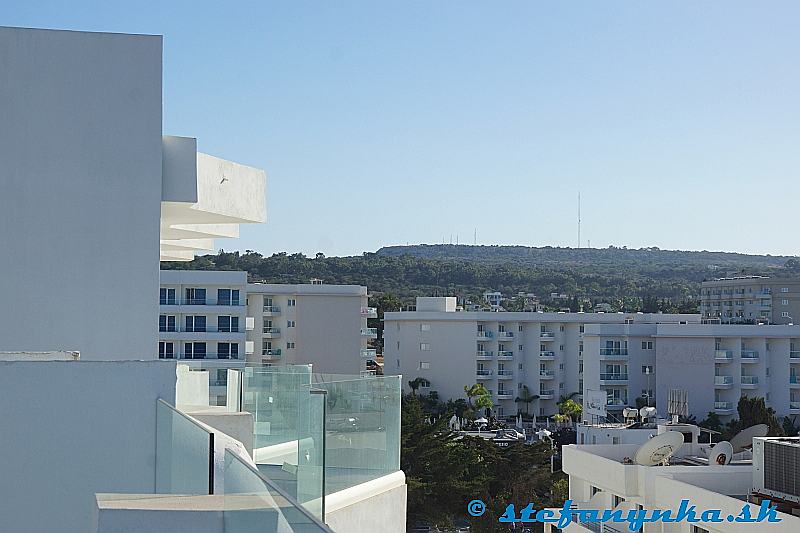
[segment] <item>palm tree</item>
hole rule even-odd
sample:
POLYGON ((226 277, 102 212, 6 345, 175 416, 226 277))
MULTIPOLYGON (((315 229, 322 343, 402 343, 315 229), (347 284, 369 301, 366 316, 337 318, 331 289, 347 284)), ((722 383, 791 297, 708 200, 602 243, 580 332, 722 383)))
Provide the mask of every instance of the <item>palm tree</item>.
POLYGON ((531 394, 529 388, 525 385, 522 389, 521 395, 515 398, 515 403, 525 403, 525 414, 528 415, 529 404, 540 397, 537 395, 531 394))
POLYGON ((408 382, 409 386, 412 390, 412 396, 416 396, 416 392, 421 386, 427 382, 424 378, 418 377, 408 382))
MULTIPOLYGON (((470 410, 474 410, 477 405, 477 399, 485 397, 489 398, 489 393, 483 384, 477 383, 470 386, 464 386, 464 390, 467 397, 467 401, 470 408, 470 410), (476 403, 474 406, 472 399, 476 397, 476 403)), ((481 400, 480 404, 485 404, 485 400, 481 400)))

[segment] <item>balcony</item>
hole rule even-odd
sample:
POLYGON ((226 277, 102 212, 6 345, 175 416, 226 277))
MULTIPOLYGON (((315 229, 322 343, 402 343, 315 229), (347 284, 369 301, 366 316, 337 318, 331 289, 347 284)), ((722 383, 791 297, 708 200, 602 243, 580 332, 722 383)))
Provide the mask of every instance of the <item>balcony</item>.
POLYGON ((505 331, 501 331, 503 332, 498 332, 497 337, 499 339, 512 339, 514 338, 514 334, 513 332, 505 331))
POLYGON ((497 354, 497 359, 500 360, 513 360, 513 351, 498 351, 497 354))
POLYGON ((619 410, 623 409, 628 406, 628 402, 627 398, 607 398, 607 409, 614 410, 619 410))
POLYGON ((377 328, 361 328, 361 336, 373 339, 377 339, 377 328))
POLYGON ((205 353, 181 353, 178 358, 184 361, 205 361, 228 360, 232 360, 236 361, 239 360, 244 361, 244 357, 240 358, 238 353, 232 354, 225 352, 221 352, 217 353, 213 352, 209 352, 205 353))
POLYGON ((555 396, 555 390, 553 389, 540 389, 539 394, 540 399, 553 399, 555 396))
POLYGON ((363 307, 362 305, 360 312, 360 313, 362 317, 371 318, 377 318, 378 316, 376 307, 363 307))
POLYGON ((795 359, 800 360, 800 351, 790 351, 790 356, 789 354, 790 359, 795 359))
POLYGON ((729 388, 733 385, 733 380, 732 376, 715 376, 714 380, 715 388, 729 388))
POLYGON ((360 357, 363 359, 374 359, 377 357, 377 353, 376 349, 361 349, 360 352, 360 357))
POLYGON ((240 299, 217 299, 208 297, 206 298, 159 298, 159 306, 213 306, 236 307, 244 307, 244 302, 240 299))
POLYGON ((281 356, 281 349, 262 349, 262 357, 270 359, 279 359, 281 356))
POLYGON ((758 363, 759 355, 758 351, 752 350, 741 350, 741 359, 743 363, 758 363))
POLYGON ((498 373, 498 379, 511 379, 513 376, 513 370, 498 370, 497 375, 498 373))
POLYGON ((482 370, 478 369, 480 370, 476 370, 476 375, 477 379, 481 380, 482 379, 490 379, 492 372, 491 370, 482 370))
POLYGON ((280 312, 280 307, 276 306, 265 306, 267 305, 263 306, 263 315, 268 316, 272 316, 279 315, 281 311, 280 312))
POLYGON ((627 373, 600 373, 600 384, 614 385, 626 383, 629 378, 627 373))
POLYGON ((718 401, 714 403, 714 409, 716 413, 721 414, 732 414, 734 410, 733 402, 722 401, 718 401))
POLYGON ((263 337, 268 338, 276 338, 280 336, 280 328, 276 327, 267 327, 263 328, 263 337))
POLYGON ((719 362, 730 362, 733 357, 733 350, 715 350, 715 360, 719 362))
POLYGON ((545 341, 553 341, 556 335, 552 332, 547 331, 543 331, 541 332, 540 333, 540 340, 545 341))
POLYGON ((796 387, 800 386, 800 378, 796 375, 790 375, 790 380, 789 378, 790 386, 792 387, 796 387))
POLYGON ((789 407, 791 411, 798 411, 796 412, 800 413, 800 401, 791 401, 790 403, 790 407, 789 407))
POLYGON ((750 389, 757 388, 758 384, 758 376, 747 376, 743 375, 741 378, 741 387, 750 389))
POLYGON ((555 358, 555 353, 552 351, 541 351, 540 354, 540 359, 543 360, 554 360, 555 358))
POLYGON ((627 360, 629 354, 627 348, 600 348, 600 360, 627 360))
POLYGON ((476 359, 479 360, 492 360, 495 352, 491 351, 479 350, 476 353, 476 359))
POLYGON ((497 399, 500 400, 506 400, 513 399, 514 396, 512 391, 508 390, 499 390, 497 393, 497 399))
POLYGON ((489 331, 477 331, 476 335, 479 340, 490 339, 494 338, 493 332, 489 331))
POLYGON ((555 374, 555 370, 540 370, 540 380, 549 380, 554 379, 555 374))

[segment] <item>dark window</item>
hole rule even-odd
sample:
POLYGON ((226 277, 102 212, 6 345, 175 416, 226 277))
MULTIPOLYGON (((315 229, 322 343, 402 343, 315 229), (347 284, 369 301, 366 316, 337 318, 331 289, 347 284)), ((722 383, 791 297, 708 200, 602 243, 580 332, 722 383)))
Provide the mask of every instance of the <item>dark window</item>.
POLYGON ((175 305, 175 289, 161 288, 159 294, 160 305, 175 305))
POLYGON ((186 304, 191 305, 206 305, 206 290, 199 288, 185 288, 186 298, 186 304))

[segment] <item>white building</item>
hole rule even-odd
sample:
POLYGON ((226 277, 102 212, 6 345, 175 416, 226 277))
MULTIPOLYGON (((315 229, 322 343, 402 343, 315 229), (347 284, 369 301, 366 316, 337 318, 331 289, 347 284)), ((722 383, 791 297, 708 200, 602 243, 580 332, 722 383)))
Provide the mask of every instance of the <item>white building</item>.
MULTIPOLYGON (((157 358, 159 309, 178 329, 205 297, 205 325, 218 331, 162 331, 187 337, 173 339, 173 355, 187 355, 186 346, 213 332, 218 335, 205 346, 231 357, 231 344, 244 341, 239 331, 226 331, 245 311, 235 294, 239 279, 213 282, 214 292, 198 293, 193 279, 168 279, 163 303, 154 297, 159 286, 159 260, 191 259, 194 250, 211 247, 213 236, 235 236, 237 223, 265 220, 264 172, 196 153, 194 139, 161 137, 161 36, 0 28, 0 62, 4 74, 0 94, 0 157, 7 182, 0 197, 0 209, 8 223, 0 226, 0 247, 15 261, 5 264, 0 290, 13 303, 0 313, 0 385, 8 402, 0 412, 0 455, 0 529, 17 533, 107 533, 128 531, 217 533, 236 531, 244 533, 405 531, 405 477, 399 469, 399 382, 372 377, 337 384, 300 381, 280 405, 266 387, 258 409, 209 407, 209 375, 166 358, 157 358), (355 417, 343 410, 369 406, 369 416, 360 415, 362 439, 354 444, 336 432, 355 436, 354 428, 329 425, 323 408, 327 390, 357 395, 361 402, 338 402, 339 417, 355 417), (307 492, 288 493, 263 472, 258 452, 281 460, 282 481, 305 485, 307 492), (295 429, 267 450, 255 450, 257 433, 277 434, 281 426, 295 429), (376 467, 352 462, 367 453, 382 459, 376 467), (342 490, 326 485, 329 478, 338 481, 342 490), (274 423, 257 422, 272 415, 274 423)), ((226 392, 232 400, 259 397, 256 390, 247 396, 242 373, 229 369, 226 392)))
POLYGON ((512 312, 457 312, 454 297, 418 299, 416 311, 384 313, 384 373, 389 374, 403 374, 406 382, 420 376, 434 389, 443 400, 464 397, 463 386, 481 382, 490 390, 498 415, 511 415, 528 408, 530 414, 550 416, 558 412, 556 404, 562 395, 580 394, 584 387, 582 377, 585 354, 584 329, 590 324, 643 324, 699 322, 700 315, 569 313, 512 312), (526 405, 514 401, 525 387, 538 398, 526 405))
MULTIPOLYGON (((706 457, 708 446, 685 442, 666 466, 648 466, 626 463, 623 459, 634 457, 640 444, 590 445, 569 445, 562 448, 563 459, 562 468, 569 477, 569 496, 575 509, 619 510, 625 517, 630 510, 672 510, 673 517, 684 499, 696 508, 698 518, 704 510, 719 509, 722 521, 713 523, 659 522, 644 524, 643 533, 739 533, 760 528, 769 531, 790 533, 800 530, 800 520, 797 516, 799 491, 787 493, 786 484, 777 482, 774 478, 791 480, 800 477, 799 463, 792 460, 769 458, 765 461, 764 446, 790 446, 795 456, 800 448, 798 439, 775 439, 767 437, 754 439, 754 460, 735 460, 727 465, 710 464, 696 459, 706 457), (764 498, 779 504, 777 516, 781 521, 770 523, 737 523, 726 520, 728 515, 738 516, 745 505, 753 518, 758 517, 760 504, 764 498), (784 489, 779 493, 768 490, 775 487, 784 489), (765 483, 765 469, 770 470, 765 483)), ((574 519, 563 531, 567 533, 595 533, 628 531, 627 523, 601 524, 580 521, 578 515, 573 515, 574 519)), ((553 524, 545 524, 545 532, 553 531, 553 524)))
POLYGON ((800 278, 773 278, 765 276, 740 276, 742 277, 722 278, 701 282, 701 313, 704 320, 725 323, 744 323, 791 324, 800 321, 800 278))
POLYGON ((368 306, 367 287, 354 285, 332 285, 319 283, 303 284, 281 284, 255 283, 247 285, 247 313, 254 321, 253 330, 248 332, 248 340, 254 344, 254 351, 246 357, 249 362, 268 364, 312 364, 315 372, 357 374, 366 370, 365 361, 375 359, 377 350, 368 347, 368 341, 377 337, 377 329, 367 327, 367 319, 377 317, 377 310, 368 306))
POLYGON ((683 389, 688 391, 690 413, 702 420, 711 412, 717 413, 725 422, 736 416, 736 407, 740 396, 763 397, 779 416, 800 415, 800 326, 777 326, 685 324, 596 324, 587 326, 584 335, 583 390, 604 390, 608 396, 608 413, 617 415, 627 406, 634 406, 637 397, 641 397, 665 414, 669 389, 683 389))
POLYGON ((80 351, 82 359, 154 359, 159 305, 153 295, 159 283, 159 259, 191 259, 194 250, 213 247, 214 236, 236 236, 239 223, 265 222, 265 172, 197 152, 195 139, 164 136, 162 130, 162 36, 9 28, 0 28, 0 59, 4 79, 0 102, 0 158, 5 185, 0 196, 0 209, 6 222, 0 232, 0 248, 7 259, 0 281, 0 292, 9 303, 0 310, 0 351, 80 351))

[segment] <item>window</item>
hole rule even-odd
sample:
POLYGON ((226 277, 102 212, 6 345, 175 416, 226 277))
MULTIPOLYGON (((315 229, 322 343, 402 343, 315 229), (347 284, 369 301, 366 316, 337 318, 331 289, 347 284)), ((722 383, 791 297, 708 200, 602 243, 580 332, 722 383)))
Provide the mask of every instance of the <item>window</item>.
POLYGON ((176 317, 169 315, 159 315, 159 332, 176 332, 176 317))
POLYGON ((296 299, 288 299, 287 301, 287 305, 288 307, 292 307, 296 306, 296 299))
POLYGON ((430 324, 428 324, 422 323, 424 324, 420 324, 420 331, 430 331, 430 324))
POLYGON ((430 343, 420 343, 420 350, 423 351, 430 351, 431 347, 430 343))
POLYGON ((580 362, 579 365, 579 373, 583 373, 584 369, 584 367, 583 362, 580 362))
POLYGON ((642 373, 645 374, 652 374, 654 373, 654 369, 652 365, 643 365, 642 368, 642 373))
POLYGON ((505 332, 505 326, 503 324, 499 324, 501 325, 498 325, 498 332, 505 332))
POLYGON ((565 327, 564 325, 560 325, 560 329, 559 327, 560 332, 564 332, 565 331, 565 327))
POLYGON ((788 299, 782 299, 781 302, 781 304, 785 306, 790 304, 788 299))
POLYGON ((421 370, 426 370, 430 369, 430 363, 428 362, 420 362, 419 365, 418 369, 421 370))
POLYGON ((564 363, 560 363, 559 366, 559 370, 564 370, 564 363))
POLYGON ((396 364, 397 368, 400 368, 400 360, 398 359, 396 359, 396 364))
POLYGON ((238 359, 238 343, 218 342, 217 357, 219 359, 238 359))
POLYGON ((201 315, 195 316, 189 315, 191 316, 186 316, 186 332, 206 332, 206 316, 201 315))
POLYGON ((523 363, 519 363, 518 366, 518 370, 522 371, 523 369, 523 363))
POLYGON ((564 389, 564 383, 560 383, 559 385, 559 389, 562 390, 564 389))
POLYGON ((239 317, 225 316, 217 316, 217 330, 220 332, 239 332, 238 323, 239 317))
POLYGON ((174 342, 159 342, 159 359, 174 359, 174 342))
POLYGON ((523 386, 523 384, 522 383, 518 383, 518 390, 521 390, 523 386))
POLYGON ((191 305, 206 305, 206 290, 199 288, 185 288, 186 304, 191 305))
POLYGON ((564 351, 564 345, 560 345, 559 348, 560 351, 564 351))
POLYGON ((518 331, 521 332, 523 332, 523 326, 521 325, 518 326, 518 331))
POLYGON ((161 288, 159 292, 159 301, 160 305, 176 305, 176 290, 173 288, 161 288))
POLYGON ((789 288, 787 287, 782 287, 780 291, 782 293, 787 293, 789 292, 789 288))
POLYGON ((239 306, 239 289, 217 289, 217 305, 226 305, 228 306, 232 305, 239 306))
POLYGON ((782 318, 789 318, 790 316, 788 311, 783 311, 781 314, 782 318))
POLYGON ((579 331, 580 333, 584 333, 585 327, 582 323, 579 327, 579 331))
POLYGON ((206 355, 206 342, 196 342, 192 343, 190 342, 185 344, 184 349, 185 350, 184 357, 186 359, 204 359, 206 355))
POLYGON ((644 350, 652 350, 653 348, 653 341, 642 341, 641 343, 643 351, 644 350))
POLYGON ((523 345, 519 344, 521 345, 518 345, 518 351, 522 352, 523 350, 523 345))
POLYGON ((286 347, 288 349, 295 349, 295 342, 287 342, 286 347))
POLYGON ((294 320, 287 320, 287 328, 294 328, 295 326, 296 325, 294 320))

